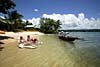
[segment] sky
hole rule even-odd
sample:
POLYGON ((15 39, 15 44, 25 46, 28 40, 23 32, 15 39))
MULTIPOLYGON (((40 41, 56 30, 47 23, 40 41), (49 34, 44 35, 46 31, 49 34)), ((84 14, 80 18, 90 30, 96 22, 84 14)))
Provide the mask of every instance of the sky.
POLYGON ((16 4, 16 8, 23 16, 24 14, 24 17, 25 19, 29 19, 35 17, 42 17, 43 14, 54 14, 52 13, 61 14, 74 14, 76 15, 80 13, 85 13, 86 17, 90 18, 92 17, 96 18, 100 18, 100 0, 14 0, 14 1, 16 4))
POLYGON ((18 10, 18 12, 22 14, 25 17, 22 19, 30 21, 33 25, 39 25, 39 21, 41 17, 54 19, 55 20, 60 20, 62 24, 61 28, 62 27, 64 29, 91 29, 89 28, 96 29, 100 29, 100 0, 13 0, 16 4, 16 8, 14 9, 18 10))

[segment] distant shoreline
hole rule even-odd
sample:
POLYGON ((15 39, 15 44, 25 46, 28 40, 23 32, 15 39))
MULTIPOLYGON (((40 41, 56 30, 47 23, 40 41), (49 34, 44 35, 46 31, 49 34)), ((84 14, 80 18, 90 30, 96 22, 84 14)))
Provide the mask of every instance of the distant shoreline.
POLYGON ((60 30, 58 31, 70 32, 100 32, 100 29, 71 29, 67 30, 60 30))

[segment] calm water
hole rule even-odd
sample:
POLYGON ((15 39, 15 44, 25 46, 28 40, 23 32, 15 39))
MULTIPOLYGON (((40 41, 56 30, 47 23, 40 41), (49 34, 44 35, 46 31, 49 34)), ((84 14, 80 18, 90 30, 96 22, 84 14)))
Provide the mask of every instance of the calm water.
POLYGON ((10 43, 8 43, 12 45, 9 45, 5 46, 5 48, 1 51, 0 52, 0 67, 100 67, 100 32, 71 32, 70 35, 86 39, 84 41, 82 40, 77 40, 73 42, 66 42, 61 40, 56 36, 58 35, 47 35, 39 36, 39 38, 42 42, 43 40, 43 44, 38 46, 38 48, 34 49, 20 49, 16 46, 18 45, 16 39, 13 43, 13 41, 10 43))

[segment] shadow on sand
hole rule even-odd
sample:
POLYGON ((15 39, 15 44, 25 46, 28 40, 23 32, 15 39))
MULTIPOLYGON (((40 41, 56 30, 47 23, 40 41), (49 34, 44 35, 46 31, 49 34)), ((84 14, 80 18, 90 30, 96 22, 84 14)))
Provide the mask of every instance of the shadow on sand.
POLYGON ((5 43, 1 42, 0 43, 0 50, 1 52, 4 47, 3 44, 5 43))
MULTIPOLYGON (((0 36, 0 40, 9 39, 9 38, 13 39, 13 37, 4 36, 0 36)), ((6 43, 0 42, 0 50, 1 52, 3 48, 4 49, 3 43, 4 44, 6 43)))
POLYGON ((13 39, 13 37, 4 36, 0 36, 0 40, 8 39, 9 38, 13 39))
POLYGON ((1 52, 4 48, 5 47, 0 47, 0 50, 1 52))
POLYGON ((2 42, 0 42, 0 44, 5 44, 2 42))

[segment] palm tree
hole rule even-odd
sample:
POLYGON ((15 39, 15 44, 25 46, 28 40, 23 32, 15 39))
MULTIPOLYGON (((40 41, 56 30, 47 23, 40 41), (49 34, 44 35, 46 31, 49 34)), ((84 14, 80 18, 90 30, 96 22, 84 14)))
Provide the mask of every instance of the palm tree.
POLYGON ((22 21, 22 18, 23 16, 17 12, 17 10, 13 11, 12 11, 9 16, 9 18, 12 29, 17 29, 20 25, 22 21))
POLYGON ((13 8, 17 5, 11 0, 0 0, 0 12, 4 14, 8 14, 9 13, 9 9, 15 9, 13 8))
POLYGON ((59 28, 61 24, 59 20, 56 21, 52 19, 48 18, 41 18, 40 23, 40 30, 45 33, 56 33, 58 31, 58 27, 59 28))
POLYGON ((8 28, 6 29, 10 30, 10 25, 9 24, 10 22, 8 18, 9 18, 10 13, 10 9, 14 9, 16 5, 12 0, 0 0, 0 13, 3 13, 5 17, 4 21, 5 20, 7 24, 7 26, 8 28))

